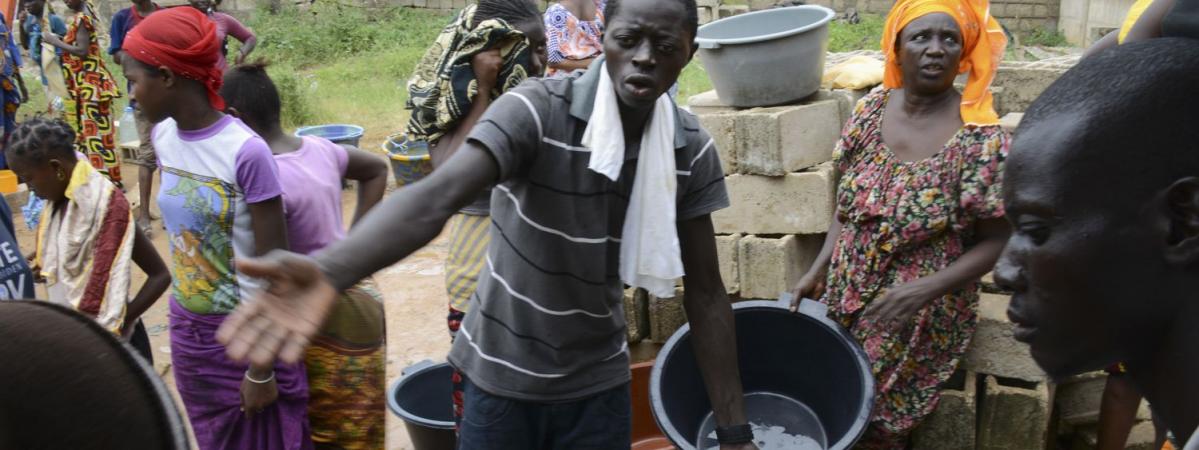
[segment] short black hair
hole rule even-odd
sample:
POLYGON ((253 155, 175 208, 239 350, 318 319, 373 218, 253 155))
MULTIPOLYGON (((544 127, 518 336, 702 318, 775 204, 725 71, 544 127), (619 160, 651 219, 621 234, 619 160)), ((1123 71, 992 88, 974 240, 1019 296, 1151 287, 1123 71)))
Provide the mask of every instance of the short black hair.
POLYGON ((256 130, 266 130, 279 125, 282 107, 279 91, 266 71, 267 63, 263 61, 239 65, 228 70, 224 78, 220 93, 228 107, 236 109, 242 121, 256 130))
POLYGON ((1071 118, 1076 125, 1070 147, 1063 154, 1075 172, 1105 182, 1118 175, 1132 191, 1126 191, 1126 196, 1140 202, 1147 190, 1157 190, 1183 177, 1199 176, 1199 109, 1194 105, 1199 96, 1199 41, 1185 38, 1160 38, 1122 45, 1085 58, 1048 87, 1029 108, 1015 134, 1013 154, 1022 151, 1021 134, 1026 130, 1042 125, 1052 125, 1054 117, 1071 118))
POLYGON ((531 20, 541 21, 542 15, 538 7, 529 0, 479 0, 471 27, 477 27, 482 21, 493 19, 500 19, 513 26, 525 23, 531 20))
POLYGON ((35 117, 18 125, 9 138, 5 151, 8 160, 17 159, 34 163, 45 163, 54 158, 58 158, 66 160, 75 160, 75 145, 76 135, 71 126, 61 119, 48 119, 40 117, 35 117))
POLYGON ((169 450, 183 450, 188 448, 184 422, 166 387, 148 363, 134 355, 132 348, 89 318, 72 309, 42 301, 4 301, 0 305, 0 360, 0 378, 8 385, 0 393, 0 448, 40 449, 61 448, 149 448, 169 450), (114 433, 114 427, 120 427, 122 432, 114 433))
MULTIPOLYGON (((671 0, 682 3, 686 12, 686 17, 683 23, 684 29, 690 33, 689 35, 693 40, 696 38, 698 27, 698 7, 695 0, 671 0)), ((619 12, 620 0, 608 0, 604 9, 604 19, 609 22, 613 20, 619 12)), ((662 0, 653 0, 657 2, 662 0)))

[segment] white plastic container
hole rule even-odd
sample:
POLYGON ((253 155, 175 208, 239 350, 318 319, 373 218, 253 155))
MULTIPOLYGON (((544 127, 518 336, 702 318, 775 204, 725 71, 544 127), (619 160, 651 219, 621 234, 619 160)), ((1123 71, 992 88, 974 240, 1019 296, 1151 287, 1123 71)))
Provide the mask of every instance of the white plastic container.
POLYGON ((122 115, 116 123, 117 131, 118 145, 122 145, 139 142, 140 137, 138 132, 133 107, 126 107, 122 115))

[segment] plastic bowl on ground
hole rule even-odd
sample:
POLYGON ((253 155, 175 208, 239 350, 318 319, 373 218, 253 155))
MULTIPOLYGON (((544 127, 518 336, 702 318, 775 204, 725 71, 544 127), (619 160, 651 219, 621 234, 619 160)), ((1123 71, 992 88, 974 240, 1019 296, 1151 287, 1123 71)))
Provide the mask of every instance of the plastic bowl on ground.
MULTIPOLYGON (((874 381, 866 354, 847 332, 826 316, 827 310, 823 304, 808 300, 802 301, 799 313, 791 313, 784 303, 773 301, 746 301, 733 305, 737 337, 738 363, 743 389, 747 396, 746 413, 751 424, 782 427, 781 432, 791 435, 804 435, 818 441, 818 437, 805 434, 811 414, 823 430, 828 449, 843 450, 851 448, 865 430, 874 400, 874 381)), ((660 429, 678 447, 685 450, 698 448, 701 430, 712 411, 691 343, 689 325, 684 325, 667 341, 657 358, 651 379, 650 392, 654 415, 660 429)))
POLYGON ((771 9, 738 15, 709 23, 699 28, 697 33, 698 55, 722 103, 736 107, 756 107, 789 104, 806 98, 817 92, 821 84, 828 41, 829 23, 835 15, 834 10, 816 5, 806 5, 771 9))
POLYGON ((389 155, 391 165, 397 187, 401 187, 415 183, 432 172, 433 168, 427 143, 420 141, 409 141, 404 134, 397 134, 388 137, 382 146, 383 150, 389 155))
POLYGON ((294 135, 298 137, 309 136, 321 137, 338 144, 348 145, 358 147, 361 139, 365 131, 363 127, 355 125, 343 124, 328 124, 324 125, 310 126, 299 128, 294 135))
POLYGON ((403 420, 409 436, 416 450, 454 450, 457 442, 454 427, 452 393, 453 389, 452 380, 453 368, 447 363, 436 364, 426 359, 403 370, 400 378, 388 389, 388 407, 392 412, 403 420))

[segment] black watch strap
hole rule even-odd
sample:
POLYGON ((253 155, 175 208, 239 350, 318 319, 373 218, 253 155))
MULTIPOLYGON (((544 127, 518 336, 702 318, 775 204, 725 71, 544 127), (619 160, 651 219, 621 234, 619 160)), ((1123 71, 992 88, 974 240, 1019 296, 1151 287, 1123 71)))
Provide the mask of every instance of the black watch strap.
POLYGON ((724 427, 717 427, 716 430, 717 439, 720 444, 741 444, 753 441, 753 432, 752 427, 748 424, 741 424, 724 427))

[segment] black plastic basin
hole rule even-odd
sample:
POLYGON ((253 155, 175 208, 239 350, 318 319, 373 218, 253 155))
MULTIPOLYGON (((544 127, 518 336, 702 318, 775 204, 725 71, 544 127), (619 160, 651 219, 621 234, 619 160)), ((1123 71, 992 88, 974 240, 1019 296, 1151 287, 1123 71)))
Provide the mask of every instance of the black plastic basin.
MULTIPOLYGON (((798 401, 815 413, 824 429, 829 450, 850 449, 866 428, 874 399, 874 382, 866 354, 849 334, 826 316, 824 304, 805 300, 798 313, 792 313, 778 301, 752 301, 733 305, 737 333, 738 363, 745 393, 767 393, 779 395, 798 401)), ((693 450, 703 419, 711 413, 711 405, 695 360, 688 326, 684 326, 669 339, 659 354, 651 378, 650 393, 655 419, 663 433, 679 448, 693 450)), ((755 411, 746 411, 754 421, 755 411)))
POLYGON ((447 363, 435 364, 427 360, 404 369, 401 378, 394 383, 389 390, 388 401, 389 409, 403 420, 415 450, 453 450, 456 446, 456 436, 454 430, 454 423, 452 393, 452 380, 453 368, 447 363))

